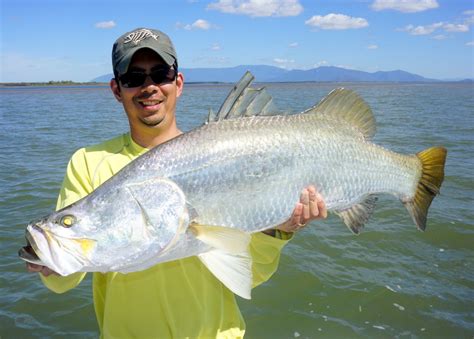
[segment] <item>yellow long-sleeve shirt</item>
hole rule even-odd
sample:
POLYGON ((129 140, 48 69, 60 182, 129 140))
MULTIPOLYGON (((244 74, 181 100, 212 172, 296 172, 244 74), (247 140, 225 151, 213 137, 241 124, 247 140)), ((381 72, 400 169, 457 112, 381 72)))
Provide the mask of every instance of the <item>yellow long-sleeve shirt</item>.
MULTIPOLYGON (((229 290, 207 270, 196 256, 184 259, 156 265, 146 270, 127 274, 115 273, 93 273, 93 297, 101 338, 234 338, 243 337, 245 330, 245 324, 238 307, 233 293, 229 290)), ((97 145, 78 150, 70 160, 57 203, 57 209, 67 206, 87 195, 135 158, 147 151, 133 141, 128 133, 97 145)), ((252 234, 250 249, 253 261, 253 286, 257 286, 270 278, 277 268, 281 250, 288 240, 279 239, 260 233, 252 234)), ((63 293, 77 286, 87 273, 77 273, 64 277, 52 275, 47 277, 40 275, 43 282, 48 288, 57 293, 63 293)))

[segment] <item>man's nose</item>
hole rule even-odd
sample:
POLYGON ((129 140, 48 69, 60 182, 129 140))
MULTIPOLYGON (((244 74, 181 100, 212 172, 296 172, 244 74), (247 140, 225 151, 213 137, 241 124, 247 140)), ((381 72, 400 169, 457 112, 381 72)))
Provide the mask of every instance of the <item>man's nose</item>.
POLYGON ((145 80, 144 84, 142 86, 142 91, 145 92, 152 92, 159 91, 160 88, 158 84, 154 82, 149 74, 147 74, 145 80))

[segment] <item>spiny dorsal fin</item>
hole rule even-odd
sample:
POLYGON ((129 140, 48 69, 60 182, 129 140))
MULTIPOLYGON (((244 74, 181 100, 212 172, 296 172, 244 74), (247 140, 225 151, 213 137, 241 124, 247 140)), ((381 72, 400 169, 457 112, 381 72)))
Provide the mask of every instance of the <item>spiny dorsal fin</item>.
POLYGON ((347 227, 355 234, 359 234, 364 225, 369 219, 373 212, 375 208, 377 197, 372 195, 370 195, 361 202, 345 210, 335 212, 341 217, 341 218, 347 227))
POLYGON ((265 88, 259 88, 257 89, 249 87, 254 79, 254 77, 248 70, 237 84, 236 84, 227 97, 217 113, 215 113, 211 110, 209 111, 208 122, 218 121, 226 119, 232 119, 247 116, 271 115, 277 112, 271 96, 266 90, 265 88))
POLYGON ((353 91, 342 88, 337 88, 332 91, 316 105, 304 112, 303 113, 315 114, 316 113, 338 118, 346 121, 359 129, 366 139, 370 139, 375 135, 376 129, 376 124, 375 119, 371 110, 367 103, 357 94, 353 91))

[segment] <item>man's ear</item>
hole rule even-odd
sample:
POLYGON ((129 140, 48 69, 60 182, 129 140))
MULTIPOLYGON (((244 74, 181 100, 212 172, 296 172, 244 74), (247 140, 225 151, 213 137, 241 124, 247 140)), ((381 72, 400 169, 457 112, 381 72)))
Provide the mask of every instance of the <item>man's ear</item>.
POLYGON ((182 93, 184 86, 184 77, 182 73, 178 73, 176 81, 177 87, 177 97, 179 97, 182 93))
POLYGON ((110 81, 110 87, 115 97, 118 102, 122 102, 122 99, 120 87, 115 78, 112 78, 110 81))

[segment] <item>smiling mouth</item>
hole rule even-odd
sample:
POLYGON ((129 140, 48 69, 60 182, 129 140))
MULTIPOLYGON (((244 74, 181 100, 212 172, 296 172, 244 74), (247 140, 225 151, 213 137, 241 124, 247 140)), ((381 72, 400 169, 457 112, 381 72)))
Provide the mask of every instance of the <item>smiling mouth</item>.
POLYGON ((139 104, 144 107, 154 107, 159 105, 163 102, 162 101, 152 100, 145 100, 143 101, 139 101, 139 104))

